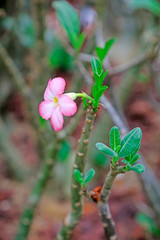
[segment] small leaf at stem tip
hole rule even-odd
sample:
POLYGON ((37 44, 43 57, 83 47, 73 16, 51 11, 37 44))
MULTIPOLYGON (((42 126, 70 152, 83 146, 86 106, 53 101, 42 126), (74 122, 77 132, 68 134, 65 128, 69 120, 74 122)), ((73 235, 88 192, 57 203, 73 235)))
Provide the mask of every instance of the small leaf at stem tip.
POLYGON ((90 181, 94 176, 95 174, 95 170, 93 169, 91 169, 85 174, 84 179, 84 183, 86 183, 90 181))
POLYGON ((81 184, 83 185, 84 183, 83 177, 81 173, 78 169, 75 169, 74 172, 74 176, 77 181, 81 184))
POLYGON ((101 62, 103 61, 109 51, 111 47, 114 43, 116 40, 115 38, 112 38, 108 40, 105 45, 104 48, 98 47, 96 48, 97 54, 101 62))
POLYGON ((91 63, 93 71, 93 72, 99 76, 101 76, 103 73, 102 65, 98 59, 94 58, 92 58, 91 63))
POLYGON ((108 87, 109 86, 102 86, 98 91, 95 96, 95 105, 98 106, 99 101, 104 92, 108 87))
POLYGON ((140 128, 139 127, 135 128, 128 133, 124 138, 121 143, 121 149, 119 153, 119 156, 120 158, 129 156, 133 152, 134 152, 135 148, 136 150, 139 145, 142 137, 142 132, 140 128))
POLYGON ((140 157, 140 155, 136 154, 138 155, 135 155, 131 158, 130 163, 132 166, 140 157))
POLYGON ((130 163, 126 160, 125 159, 121 161, 126 164, 128 167, 132 167, 130 163))
POLYGON ((112 157, 116 157, 117 155, 117 153, 107 146, 104 144, 99 142, 95 144, 97 145, 96 146, 98 150, 104 154, 112 157))
POLYGON ((113 149, 115 151, 119 145, 120 147, 121 145, 121 140, 120 133, 118 127, 114 126, 115 127, 112 127, 109 134, 110 140, 110 145, 111 149, 113 149))
POLYGON ((79 51, 83 44, 85 39, 85 34, 83 31, 79 36, 76 42, 75 47, 76 51, 79 51))
POLYGON ((138 173, 143 173, 145 171, 145 167, 144 166, 140 164, 135 164, 137 165, 132 166, 130 170, 134 171, 138 173))

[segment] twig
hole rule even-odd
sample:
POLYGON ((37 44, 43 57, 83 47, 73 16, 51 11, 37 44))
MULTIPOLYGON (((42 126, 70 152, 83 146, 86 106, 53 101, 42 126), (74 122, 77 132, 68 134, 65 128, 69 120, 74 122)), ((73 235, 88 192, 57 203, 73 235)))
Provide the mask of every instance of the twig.
MULTIPOLYGON (((67 217, 66 218, 62 227, 56 239, 59 240, 59 239, 64 240, 69 240, 71 237, 74 229, 80 220, 82 213, 82 202, 81 187, 80 183, 77 182, 73 174, 72 177, 72 186, 71 191, 72 195, 71 199, 72 203, 71 210, 67 217)), ((84 125, 78 145, 77 151, 73 168, 78 169, 83 173, 85 165, 85 160, 87 152, 89 139, 90 133, 92 129, 93 121, 94 123, 95 114, 92 109, 92 108, 88 109, 87 110, 86 117, 84 125)))

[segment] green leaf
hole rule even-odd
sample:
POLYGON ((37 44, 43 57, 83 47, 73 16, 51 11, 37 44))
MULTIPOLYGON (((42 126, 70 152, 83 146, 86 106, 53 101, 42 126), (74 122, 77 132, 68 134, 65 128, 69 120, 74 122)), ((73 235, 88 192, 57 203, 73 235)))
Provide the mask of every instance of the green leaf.
POLYGON ((109 40, 106 42, 106 43, 104 48, 97 47, 96 49, 97 53, 98 56, 101 62, 102 62, 107 54, 111 47, 114 43, 116 40, 117 39, 113 38, 109 40))
POLYGON ((99 102, 100 99, 104 92, 108 87, 109 86, 102 86, 98 91, 95 96, 95 106, 98 106, 99 102))
POLYGON ((132 167, 130 163, 126 160, 125 159, 121 161, 124 163, 130 168, 132 167))
POLYGON ((110 148, 104 144, 99 142, 95 144, 97 145, 96 146, 98 150, 104 154, 112 157, 116 157, 117 155, 115 151, 114 151, 110 148))
POLYGON ((130 4, 129 4, 132 9, 145 9, 151 12, 157 16, 159 16, 160 14, 160 3, 156 0, 132 0, 130 4))
POLYGON ((75 169, 74 172, 74 176, 77 181, 81 184, 83 185, 84 183, 83 177, 81 173, 78 169, 75 169))
POLYGON ((98 83, 94 84, 93 89, 93 96, 95 99, 95 97, 97 93, 99 88, 98 89, 98 84, 96 84, 98 83))
POLYGON ((121 145, 118 145, 115 150, 116 153, 120 153, 119 152, 121 148, 121 145))
POLYGON ((92 58, 91 63, 93 71, 93 72, 99 76, 100 76, 104 73, 103 72, 102 66, 99 60, 95 58, 92 58))
POLYGON ((122 141, 121 145, 121 149, 119 153, 119 156, 120 158, 128 156, 139 146, 142 136, 142 132, 140 128, 138 127, 134 129, 127 134, 122 141))
POLYGON ((95 170, 93 169, 91 169, 85 174, 84 179, 84 183, 86 183, 90 181, 94 176, 95 174, 95 170))
POLYGON ((79 16, 75 9, 66 1, 54 1, 53 3, 52 1, 52 6, 55 8, 57 17, 61 25, 64 29, 65 30, 68 37, 75 49, 77 49, 80 47, 80 43, 81 43, 83 39, 83 35, 81 36, 80 37, 79 43, 77 43, 78 37, 80 30, 80 21, 79 16))
POLYGON ((39 115, 39 117, 40 125, 41 129, 45 129, 46 125, 46 120, 44 119, 39 115))
POLYGON ((121 145, 121 140, 120 133, 118 127, 114 126, 115 127, 111 127, 113 128, 111 129, 109 134, 110 138, 110 146, 112 150, 113 148, 114 152, 118 146, 121 145))
POLYGON ((84 108, 87 108, 87 103, 86 98, 83 98, 83 102, 84 108))
POLYGON ((134 155, 129 162, 130 162, 131 166, 132 165, 140 158, 140 155, 134 155))
POLYGON ((160 228, 158 226, 151 217, 147 215, 142 213, 138 213, 136 217, 136 219, 138 222, 140 224, 149 232, 155 236, 160 237, 160 228))
POLYGON ((79 51, 83 44, 85 39, 85 34, 86 33, 82 32, 77 39, 78 40, 74 43, 74 47, 76 51, 79 51))
POLYGON ((71 148, 69 141, 66 141, 66 140, 62 142, 61 147, 58 153, 59 160, 62 162, 65 162, 67 159, 69 155, 71 148))
POLYGON ((130 170, 134 171, 138 173, 143 173, 145 171, 145 167, 144 166, 140 164, 135 164, 137 165, 132 166, 130 170))

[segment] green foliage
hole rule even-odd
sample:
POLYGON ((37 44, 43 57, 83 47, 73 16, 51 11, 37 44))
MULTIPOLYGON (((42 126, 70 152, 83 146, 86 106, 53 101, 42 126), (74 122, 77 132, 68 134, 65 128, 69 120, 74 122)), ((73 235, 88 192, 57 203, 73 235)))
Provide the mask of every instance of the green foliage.
POLYGON ((86 183, 90 181, 94 176, 95 174, 95 170, 94 169, 90 169, 84 176, 84 183, 86 183))
POLYGON ((46 125, 46 120, 44 119, 39 115, 39 117, 40 125, 41 129, 45 129, 46 125))
POLYGON ((62 45, 58 43, 59 44, 54 45, 52 49, 49 52, 48 58, 50 66, 56 68, 54 69, 59 69, 68 70, 72 68, 73 64, 73 60, 71 56, 67 53, 65 49, 62 45))
POLYGON ((134 171, 138 173, 143 173, 145 171, 145 167, 144 166, 140 164, 135 164, 137 165, 132 166, 130 170, 134 171))
POLYGON ((101 63, 97 58, 93 58, 91 62, 92 67, 94 75, 95 81, 96 82, 93 87, 93 91, 94 105, 96 107, 98 107, 99 101, 104 92, 108 87, 109 86, 102 86, 102 85, 107 73, 108 73, 108 69, 106 72, 103 72, 102 64, 101 63))
POLYGON ((111 38, 111 39, 107 41, 104 47, 105 48, 97 47, 96 46, 97 55, 99 58, 101 62, 102 62, 109 51, 112 45, 115 43, 116 39, 115 38, 111 38))
POLYGON ((104 144, 99 142, 95 144, 97 145, 96 146, 98 150, 104 154, 112 157, 116 157, 117 155, 117 153, 107 146, 104 144))
POLYGON ((78 169, 75 169, 74 172, 74 176, 77 181, 82 185, 84 185, 84 182, 83 177, 81 173, 78 169))
POLYGON ((67 141, 63 141, 61 145, 61 147, 58 153, 58 156, 61 162, 65 162, 67 159, 69 155, 71 148, 70 143, 67 141))
POLYGON ((131 154, 132 154, 132 153, 139 145, 142 137, 142 133, 141 129, 137 127, 137 128, 134 129, 127 134, 122 141, 121 145, 121 149, 119 153, 119 158, 125 157, 131 154))
POLYGON ((56 11, 57 17, 62 27, 65 31, 74 49, 77 51, 80 49, 83 43, 85 38, 85 34, 83 33, 80 34, 80 21, 79 16, 75 9, 66 1, 56 1, 52 2, 52 4, 53 8, 54 7, 56 11))
POLYGON ((135 164, 137 165, 132 166, 140 157, 137 153, 140 147, 141 140, 142 136, 142 132, 140 128, 135 128, 128 133, 121 142, 120 134, 119 130, 115 125, 110 131, 110 144, 111 148, 102 143, 96 143, 96 146, 100 152, 104 154, 112 157, 112 162, 118 162, 120 158, 125 158, 121 161, 125 164, 124 168, 122 165, 122 169, 120 166, 120 172, 124 172, 132 170, 138 173, 143 173, 145 170, 144 166, 140 164, 135 164))
MULTIPOLYGON (((110 138, 110 145, 111 149, 112 149, 117 152, 117 148, 117 147, 121 145, 121 139, 119 129, 115 126, 113 127, 111 128, 113 129, 111 129, 109 134, 110 138)), ((120 150, 120 146, 119 148, 118 150, 120 150)))
POLYGON ((130 4, 130 7, 133 9, 145 9, 153 13, 154 15, 159 16, 160 16, 160 3, 156 0, 132 0, 130 4))
POLYGON ((95 174, 95 170, 94 169, 90 169, 84 176, 84 178, 81 172, 77 169, 75 169, 74 172, 74 176, 77 181, 84 187, 86 183, 87 183, 93 178, 95 174))
POLYGON ((151 217, 147 215, 142 213, 138 213, 136 217, 136 219, 140 225, 141 225, 150 233, 157 237, 160 237, 160 229, 151 217))

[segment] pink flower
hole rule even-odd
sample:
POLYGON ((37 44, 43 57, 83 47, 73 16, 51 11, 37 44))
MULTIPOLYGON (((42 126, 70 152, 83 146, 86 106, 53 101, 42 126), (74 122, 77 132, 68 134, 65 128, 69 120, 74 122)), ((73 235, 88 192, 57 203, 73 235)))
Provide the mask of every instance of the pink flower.
POLYGON ((52 127, 53 127, 55 131, 58 131, 62 129, 64 120, 63 119, 63 115, 66 116, 70 116, 75 114, 77 110, 77 107, 75 102, 68 96, 64 94, 63 94, 65 87, 66 83, 64 79, 60 77, 58 77, 51 80, 51 78, 49 81, 46 89, 44 93, 44 101, 41 102, 39 106, 39 112, 42 118, 46 120, 50 119, 52 127))

